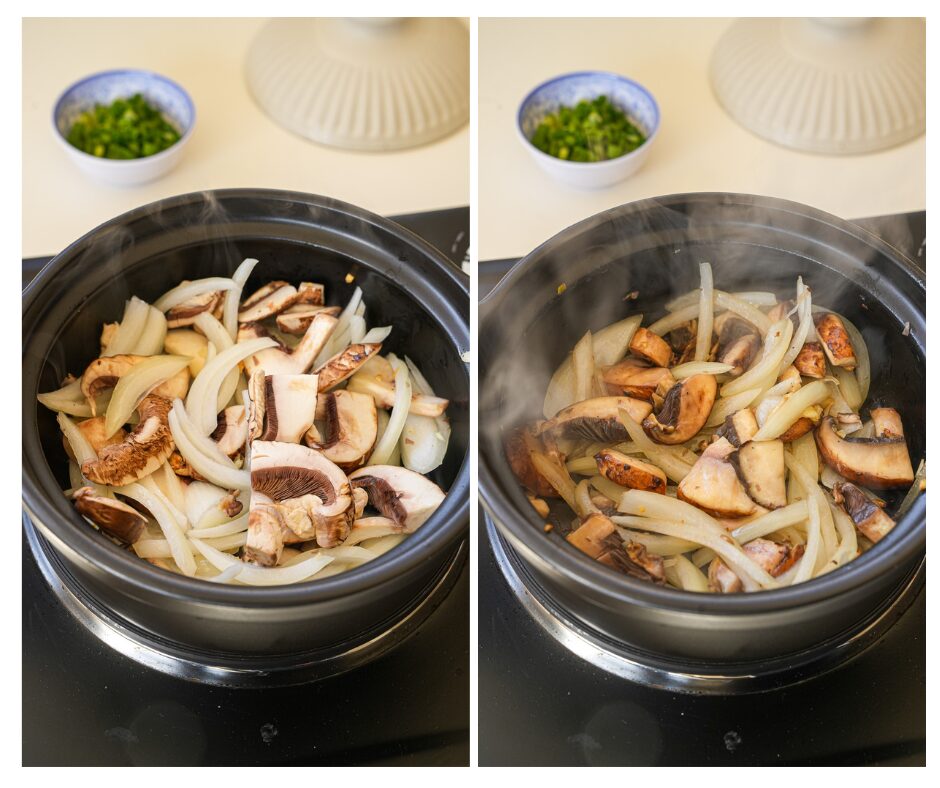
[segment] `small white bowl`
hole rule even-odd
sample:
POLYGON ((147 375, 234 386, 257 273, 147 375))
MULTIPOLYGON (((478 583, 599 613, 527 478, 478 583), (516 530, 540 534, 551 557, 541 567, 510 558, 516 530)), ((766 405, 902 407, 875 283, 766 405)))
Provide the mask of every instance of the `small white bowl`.
POLYGON ((653 95, 641 85, 625 77, 610 72, 586 71, 562 75, 549 80, 534 88, 522 101, 518 111, 516 127, 520 140, 543 170, 562 182, 578 188, 595 189, 606 187, 626 179, 640 168, 648 156, 660 125, 659 107, 653 95), (607 96, 614 105, 621 109, 646 137, 645 142, 635 150, 618 158, 599 162, 575 162, 559 159, 543 152, 532 144, 531 138, 543 117, 558 110, 559 106, 573 106, 582 100, 591 100, 602 95, 607 96))
POLYGON ((138 185, 157 179, 170 171, 178 164, 193 133, 196 117, 194 104, 185 90, 170 79, 149 71, 126 69, 98 73, 87 77, 70 86, 57 100, 53 113, 53 128, 55 136, 71 160, 84 172, 103 183, 120 186, 138 185), (159 109, 166 119, 181 135, 180 139, 170 147, 154 155, 137 159, 110 159, 93 156, 72 146, 67 140, 67 133, 79 115, 93 108, 95 104, 109 104, 119 98, 127 98, 139 92, 149 104, 159 109))

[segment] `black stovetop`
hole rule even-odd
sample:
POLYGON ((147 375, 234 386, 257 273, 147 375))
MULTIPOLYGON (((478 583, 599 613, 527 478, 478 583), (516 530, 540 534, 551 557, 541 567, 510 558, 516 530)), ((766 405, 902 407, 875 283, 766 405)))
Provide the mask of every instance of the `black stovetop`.
MULTIPOLYGON (((479 765, 853 765, 868 764, 921 765, 925 764, 926 595, 923 591, 887 635, 854 661, 830 673, 798 685, 759 695, 695 696, 644 687, 608 673, 570 653, 532 619, 505 582, 487 538, 481 508, 478 532, 479 765)), ((924 212, 857 221, 924 267, 926 263, 924 212)), ((516 260, 498 260, 479 263, 479 296, 484 298, 516 260)))
MULTIPOLYGON (((139 665, 98 640, 64 608, 47 585, 24 538, 23 545, 23 765, 272 765, 343 764, 467 765, 469 761, 469 567, 465 564, 453 590, 418 631, 394 651, 350 673, 302 686, 261 689, 231 689, 188 682, 139 665)), ((469 232, 469 208, 459 208, 394 218, 459 263, 465 259, 469 232)), ((48 258, 23 260, 23 286, 39 271, 48 258)))

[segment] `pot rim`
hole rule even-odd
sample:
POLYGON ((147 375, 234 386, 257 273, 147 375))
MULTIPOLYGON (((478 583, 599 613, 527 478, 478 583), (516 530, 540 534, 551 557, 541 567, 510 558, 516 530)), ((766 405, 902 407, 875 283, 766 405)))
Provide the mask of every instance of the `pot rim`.
MULTIPOLYGON (((32 463, 24 450, 22 480, 22 500, 35 524, 52 535, 84 562, 143 593, 171 599, 229 606, 261 608, 310 605, 352 595, 393 581, 400 575, 413 571, 456 539, 469 523, 469 474, 471 450, 467 451, 441 506, 419 531, 393 550, 362 566, 327 578, 284 586, 246 587, 217 584, 161 570, 102 539, 89 528, 76 528, 76 523, 61 513, 43 491, 43 483, 58 487, 47 464, 32 463)), ((230 199, 276 200, 302 203, 369 224, 411 246, 432 262, 445 280, 432 285, 433 291, 441 300, 448 299, 458 314, 463 306, 446 293, 448 286, 469 301, 469 278, 432 245, 395 222, 337 199, 302 192, 272 189, 239 188, 193 192, 152 202, 106 221, 66 247, 45 266, 23 292, 23 319, 41 296, 44 286, 104 230, 161 212, 204 202, 207 193, 221 202, 230 199)), ((469 326, 457 320, 451 324, 439 323, 445 333, 466 344, 466 348, 456 347, 457 354, 469 347, 469 326)), ((34 392, 24 392, 24 409, 29 407, 34 392)), ((436 322, 442 318, 425 304, 421 304, 436 322)), ((37 450, 44 457, 36 435, 37 450)), ((375 271, 388 276, 380 267, 375 271)))
MULTIPOLYGON (((800 585, 746 594, 703 594, 662 587, 613 572, 543 533, 543 522, 530 506, 517 506, 491 461, 487 443, 480 439, 478 466, 480 499, 495 523, 513 544, 524 546, 524 552, 541 564, 541 570, 563 575, 565 579, 602 595, 615 604, 633 604, 715 615, 750 615, 813 604, 852 591, 895 566, 902 565, 924 550, 926 538, 926 495, 921 495, 891 533, 871 550, 838 569, 800 585)), ((613 218, 677 204, 721 202, 728 205, 759 205, 766 209, 791 213, 827 225, 876 249, 925 293, 925 273, 895 248, 855 224, 809 206, 777 198, 735 193, 706 192, 668 195, 620 205, 583 220, 557 233, 516 263, 481 303, 480 326, 500 305, 517 281, 559 244, 613 218)), ((918 331, 917 344, 925 357, 924 339, 918 331)), ((521 496, 514 478, 508 481, 521 496)), ((923 321, 923 311, 916 310, 923 321)), ((480 385, 486 385, 481 374, 480 385)))

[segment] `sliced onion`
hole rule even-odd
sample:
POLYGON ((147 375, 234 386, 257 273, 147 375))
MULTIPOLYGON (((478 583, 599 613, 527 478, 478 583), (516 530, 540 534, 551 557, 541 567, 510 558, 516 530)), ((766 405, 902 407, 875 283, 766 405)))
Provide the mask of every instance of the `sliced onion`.
POLYGON ((249 513, 247 512, 227 522, 209 527, 192 528, 188 533, 189 538, 215 538, 240 533, 248 529, 249 521, 249 513))
POLYGON ((740 376, 723 385, 721 389, 721 396, 726 397, 753 388, 762 387, 767 378, 776 379, 781 361, 789 345, 793 332, 793 325, 789 318, 785 317, 773 324, 765 337, 764 353, 760 360, 740 376))
POLYGON ((749 542, 775 532, 783 528, 804 522, 808 517, 807 503, 803 501, 798 501, 757 517, 731 531, 731 536, 742 544, 749 542))
POLYGON ((599 509, 592 501, 590 495, 591 486, 589 481, 585 479, 575 485, 575 501, 577 505, 575 511, 579 517, 583 518, 593 513, 600 513, 599 509))
POLYGON ((179 527, 184 533, 189 530, 190 524, 188 519, 183 511, 176 507, 156 482, 153 473, 141 479, 137 482, 148 490, 151 494, 155 496, 173 518, 179 527))
POLYGON ((369 330, 361 340, 363 344, 367 344, 371 343, 376 344, 380 344, 386 340, 392 331, 392 326, 385 326, 383 327, 374 327, 369 330))
POLYGON ((787 397, 777 408, 772 411, 765 422, 753 437, 755 441, 774 440, 782 435, 799 419, 807 408, 825 401, 831 396, 829 384, 823 380, 816 380, 801 388, 787 397))
MULTIPOLYGON (((592 337, 594 360, 595 364, 601 367, 613 365, 625 356, 636 331, 642 321, 642 314, 632 316, 594 332, 592 337)), ((553 375, 547 388, 543 406, 543 412, 546 418, 551 418, 562 409, 575 402, 575 385, 572 358, 570 353, 553 375)))
POLYGON ((350 328, 350 322, 362 300, 362 288, 356 287, 352 296, 344 309, 339 316, 329 339, 314 361, 313 368, 317 369, 331 357, 342 350, 349 344, 350 328))
POLYGON ((574 347, 571 356, 574 373, 574 387, 575 401, 579 402, 590 398, 593 384, 594 364, 593 344, 591 332, 589 330, 574 347))
POLYGON ((700 291, 697 289, 696 293, 699 298, 692 304, 669 314, 651 324, 647 329, 653 333, 662 336, 690 321, 698 318, 700 310, 698 300, 700 300, 700 291))
POLYGON ((833 519, 839 539, 839 545, 819 574, 824 574, 837 568, 854 559, 858 553, 858 541, 855 527, 850 517, 839 507, 827 501, 829 507, 830 515, 833 519))
POLYGON ((854 372, 860 394, 860 406, 867 398, 869 392, 871 379, 870 357, 867 345, 861 333, 851 321, 844 317, 840 316, 851 341, 856 358, 856 368, 854 372))
POLYGON ((392 534, 379 538, 366 540, 362 544, 363 548, 368 550, 378 557, 394 548, 404 540, 406 534, 392 534))
POLYGON ((236 558, 212 547, 201 540, 195 538, 190 540, 199 552, 214 566, 222 572, 237 564, 242 564, 241 570, 235 577, 239 582, 256 586, 270 586, 297 583, 311 578, 334 560, 332 557, 315 554, 289 567, 277 567, 267 568, 241 562, 236 558))
MULTIPOLYGON (((445 416, 434 418, 416 415, 409 412, 404 425, 400 441, 401 459, 403 466, 418 473, 427 474, 440 466, 446 454, 451 431, 449 423, 445 416)), ((405 356, 405 361, 411 377, 413 387, 419 394, 435 397, 433 390, 416 365, 405 356)))
POLYGON ((169 424, 177 449, 189 465, 202 477, 226 489, 235 489, 246 490, 250 489, 250 472, 246 470, 240 470, 233 467, 224 465, 221 461, 208 457, 200 452, 189 438, 181 426, 179 412, 179 400, 169 415, 169 424))
POLYGON ((349 343, 352 344, 360 343, 366 334, 366 326, 364 318, 357 314, 350 318, 349 331, 349 343))
POLYGON ((714 315, 713 278, 710 263, 701 263, 700 268, 701 286, 699 304, 698 324, 694 360, 701 361, 706 361, 711 350, 714 315))
POLYGON ((529 453, 531 461, 535 469, 565 501, 574 513, 578 513, 578 506, 576 498, 576 486, 564 466, 541 452, 534 451, 529 453))
MULTIPOLYGON (((731 297, 755 307, 771 307, 777 304, 777 298, 774 293, 763 291, 742 291, 729 294, 731 297)), ((700 289, 695 289, 670 301, 664 306, 670 313, 699 303, 700 289)), ((716 289, 716 293, 723 292, 716 289)))
POLYGON ((213 359, 207 361, 203 368, 193 381, 186 399, 186 409, 196 426, 207 436, 217 428, 218 403, 221 386, 233 368, 237 370, 238 364, 251 355, 267 348, 276 346, 276 341, 268 337, 260 337, 235 344, 218 353, 213 359))
POLYGON ((81 393, 81 380, 76 380, 54 391, 37 394, 37 400, 47 408, 54 411, 80 417, 92 417, 91 408, 81 393))
POLYGON ((612 501, 616 503, 626 488, 597 474, 597 469, 595 466, 594 474, 589 481, 592 487, 612 501))
POLYGON ((233 342, 237 339, 238 328, 238 314, 241 297, 244 287, 254 268, 258 264, 258 260, 253 258, 245 258, 231 277, 232 286, 226 293, 223 308, 223 326, 233 342))
POLYGON ((145 486, 137 482, 114 489, 120 494, 136 501, 142 505, 153 515, 160 527, 168 544, 171 555, 183 574, 191 577, 195 575, 196 565, 183 530, 179 525, 175 517, 160 498, 145 486))
POLYGON ((105 432, 109 437, 128 421, 144 396, 156 387, 188 366, 190 358, 182 356, 170 356, 162 355, 148 358, 136 364, 124 375, 119 379, 107 408, 105 423, 105 432))
POLYGON ((343 545, 355 546, 366 540, 385 536, 401 532, 402 528, 392 520, 384 517, 369 517, 360 519, 354 522, 349 534, 343 545))
MULTIPOLYGON (((168 542, 164 539, 141 539, 132 546, 139 558, 172 558, 172 553, 168 542)), ((247 531, 209 540, 201 540, 216 550, 223 551, 236 550, 245 545, 247 540, 247 531)), ((190 540, 185 538, 185 547, 191 555, 196 555, 197 551, 190 540)))
POLYGON ((847 405, 852 411, 857 413, 864 401, 862 394, 855 375, 851 372, 833 365, 832 370, 839 383, 839 389, 847 405))
MULTIPOLYGON (((195 318, 195 324, 215 347, 217 352, 231 348, 234 343, 224 325, 217 320, 213 315, 207 312, 203 312, 195 318)), ((240 371, 236 366, 225 377, 220 385, 217 401, 217 413, 222 411, 232 398, 238 385, 240 371)))
POLYGON ((190 522, 196 528, 207 511, 218 509, 220 502, 228 495, 227 491, 216 485, 200 480, 193 480, 186 486, 184 496, 184 509, 190 522))
POLYGON ((621 408, 618 419, 627 431, 631 439, 648 459, 665 473, 667 477, 676 482, 681 482, 691 470, 692 466, 680 458, 668 448, 654 443, 646 434, 641 425, 635 422, 625 410, 621 408))
POLYGON ((122 320, 102 356, 112 356, 122 354, 132 353, 137 345, 145 328, 151 308, 149 304, 134 296, 127 302, 122 320))
POLYGON ((696 550, 699 546, 698 543, 684 539, 632 530, 620 525, 614 525, 625 542, 636 542, 643 545, 651 553, 662 556, 672 556, 696 550))
POLYGON ((795 476, 807 494, 807 506, 809 522, 807 530, 807 539, 804 553, 792 580, 793 584, 804 582, 810 579, 814 576, 821 551, 821 529, 820 512, 817 502, 812 493, 814 488, 818 491, 818 485, 813 481, 791 453, 785 452, 784 456, 787 467, 795 476))
POLYGON ((673 376, 676 380, 681 380, 699 374, 718 375, 728 373, 735 368, 731 365, 717 362, 699 361, 691 361, 676 366, 670 369, 673 376))
POLYGON ((151 356, 163 353, 167 330, 167 322, 163 313, 151 306, 142 332, 132 352, 136 355, 151 356))
POLYGON ((161 490, 177 509, 185 513, 188 521, 195 522, 189 516, 186 504, 185 490, 184 486, 168 462, 164 462, 158 471, 151 475, 161 490))
POLYGON ((810 328, 813 327, 811 296, 810 290, 803 285, 802 277, 798 277, 797 284, 797 306, 800 317, 799 324, 793 335, 791 341, 780 365, 779 373, 790 366, 802 349, 804 345, 808 340, 810 328))
POLYGON ((716 401, 704 427, 717 427, 724 423, 727 417, 748 406, 762 393, 760 388, 752 388, 729 397, 724 397, 716 401))
POLYGON ((235 462, 222 451, 217 443, 208 436, 204 435, 196 426, 181 400, 177 399, 174 403, 174 410, 176 410, 180 426, 186 438, 194 447, 197 453, 208 459, 221 465, 226 468, 235 468, 235 462))
POLYGON ((395 367, 395 399, 386 429, 378 440, 367 465, 379 465, 386 464, 399 441, 405 422, 408 416, 411 400, 412 386, 407 366, 400 362, 395 367))
POLYGON ((233 289, 235 285, 232 279, 221 277, 211 277, 202 279, 184 282, 167 292, 154 303, 155 307, 163 313, 191 299, 209 292, 226 291, 233 289))
POLYGON ((706 593, 710 592, 708 580, 704 573, 683 555, 679 554, 674 557, 675 562, 673 566, 674 570, 678 576, 680 587, 684 590, 699 593, 706 593))
POLYGON ((221 583, 228 583, 235 579, 240 572, 242 567, 235 565, 231 565, 226 569, 219 572, 213 577, 207 578, 208 582, 221 583))

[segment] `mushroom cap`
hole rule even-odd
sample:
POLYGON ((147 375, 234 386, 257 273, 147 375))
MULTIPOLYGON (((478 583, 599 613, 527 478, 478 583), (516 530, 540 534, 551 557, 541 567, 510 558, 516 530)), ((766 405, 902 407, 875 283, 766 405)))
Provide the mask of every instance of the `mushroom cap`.
POLYGON ((904 437, 842 438, 836 433, 833 417, 827 416, 820 423, 815 433, 816 443, 825 462, 849 481, 875 489, 888 489, 905 487, 913 483, 914 473, 904 437))
POLYGON ((708 446, 678 486, 677 497, 717 517, 736 518, 750 515, 765 510, 756 504, 748 494, 729 458, 735 451, 734 447, 726 438, 720 438, 708 446))
POLYGON ((242 303, 238 316, 238 322, 254 322, 262 320, 277 314, 295 303, 298 297, 298 290, 288 283, 281 281, 274 281, 265 285, 254 293, 242 303))
POLYGON ((672 350, 666 341, 656 334, 643 327, 638 327, 631 340, 629 350, 632 354, 648 361, 658 367, 668 367, 672 354, 672 350))
POLYGON ((248 428, 247 418, 244 405, 234 405, 224 409, 218 416, 217 426, 210 436, 217 444, 220 450, 229 457, 235 457, 243 451, 247 440, 248 428))
POLYGON ((535 434, 533 427, 517 427, 507 432, 504 441, 504 449, 507 460, 518 481, 531 492, 538 496, 554 498, 559 497, 557 492, 547 480, 540 474, 531 461, 531 451, 544 451, 541 441, 535 434))
POLYGON ((672 445, 684 443, 696 435, 704 425, 709 416, 717 394, 717 382, 713 375, 697 374, 675 384, 668 392, 658 413, 647 416, 641 424, 649 437, 658 443, 672 445))
POLYGON ((325 456, 347 473, 367 462, 376 441, 378 422, 374 399, 370 395, 344 390, 337 390, 321 395, 325 406, 326 436, 321 440, 309 430, 303 439, 307 445, 322 452, 325 456))
POLYGON ((76 508, 80 513, 98 526, 102 531, 128 545, 135 543, 143 533, 148 520, 142 514, 128 505, 115 499, 96 495, 93 488, 85 486, 75 491, 72 496, 76 508))
MULTIPOLYGON (((77 426, 97 454, 105 447, 121 443, 126 437, 125 429, 119 428, 114 434, 107 436, 105 426, 105 416, 98 416, 78 422, 77 426)), ((63 444, 68 455, 73 461, 75 458, 71 446, 63 435, 63 444)))
POLYGON ((787 504, 786 476, 783 441, 778 439, 766 441, 749 441, 741 446, 737 451, 729 455, 729 459, 734 466, 750 498, 761 506, 770 509, 781 508, 787 504))
POLYGON ((663 380, 668 380, 671 386, 674 381, 671 371, 664 367, 656 367, 638 358, 629 357, 608 368, 603 372, 603 379, 609 391, 616 395, 620 394, 630 397, 647 400, 651 400, 654 393, 663 380))
POLYGON ((97 460, 88 460, 82 466, 82 474, 91 481, 105 485, 122 486, 138 480, 156 471, 171 454, 175 446, 168 422, 168 415, 173 403, 164 397, 151 394, 143 398, 138 406, 139 422, 130 434, 120 443, 105 447, 99 453, 97 460))
POLYGON ((350 485, 364 489, 368 492, 370 504, 384 516, 403 526, 409 534, 422 525, 436 510, 444 499, 445 493, 433 482, 422 475, 401 467, 385 465, 377 465, 363 467, 349 475, 350 485))
POLYGON ((319 376, 319 388, 321 392, 329 391, 352 375, 372 356, 378 353, 382 346, 381 343, 353 343, 329 359, 315 371, 319 376))
POLYGON ((178 305, 169 309, 166 313, 167 329, 175 329, 193 324, 199 315, 206 312, 216 313, 224 304, 224 291, 212 291, 197 295, 178 305))
MULTIPOLYGON (((250 375, 257 368, 263 368, 267 374, 302 374, 308 370, 333 333, 338 320, 330 314, 320 312, 314 316, 299 343, 291 350, 279 342, 277 346, 264 349, 245 359, 245 367, 250 375)), ((259 323, 244 323, 239 326, 238 341, 260 337, 271 337, 270 332, 259 323)))
POLYGON ((875 544, 891 531, 896 524, 894 520, 890 517, 860 489, 852 483, 838 482, 833 487, 833 498, 846 512, 852 520, 859 532, 875 544))
POLYGON ((581 401, 563 409, 554 418, 543 423, 539 428, 539 435, 549 432, 564 437, 577 437, 603 441, 617 442, 629 439, 629 435, 620 421, 620 408, 625 409, 634 420, 639 423, 651 412, 652 406, 648 402, 628 397, 613 397, 599 397, 581 401))
MULTIPOLYGON (((84 397, 92 403, 96 397, 104 391, 116 386, 117 382, 135 366, 152 357, 130 354, 101 357, 91 362, 82 375, 81 390, 84 397)), ((168 399, 185 398, 189 388, 190 378, 189 368, 186 367, 156 387, 151 393, 168 399)))

